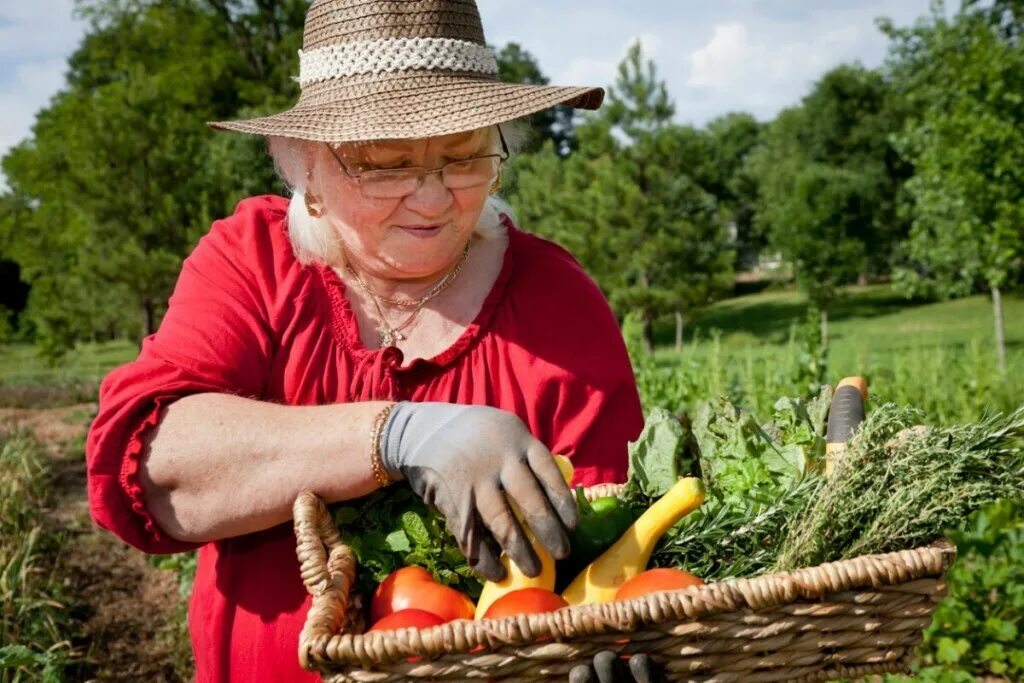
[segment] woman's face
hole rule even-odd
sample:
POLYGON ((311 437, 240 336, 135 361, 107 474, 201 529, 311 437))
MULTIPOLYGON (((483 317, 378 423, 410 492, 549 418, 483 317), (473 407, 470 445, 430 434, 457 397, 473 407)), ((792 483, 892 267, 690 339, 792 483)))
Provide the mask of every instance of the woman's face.
POLYGON ((347 144, 334 147, 338 157, 334 158, 329 149, 321 145, 315 162, 322 164, 321 185, 325 213, 339 233, 349 260, 358 268, 378 278, 401 280, 427 279, 444 271, 456 260, 475 228, 494 178, 473 187, 453 190, 443 185, 440 172, 425 176, 417 189, 402 198, 384 199, 366 196, 359 184, 339 167, 339 159, 353 175, 369 169, 412 167, 437 168, 448 162, 494 153, 491 129, 480 130, 418 140, 347 144))

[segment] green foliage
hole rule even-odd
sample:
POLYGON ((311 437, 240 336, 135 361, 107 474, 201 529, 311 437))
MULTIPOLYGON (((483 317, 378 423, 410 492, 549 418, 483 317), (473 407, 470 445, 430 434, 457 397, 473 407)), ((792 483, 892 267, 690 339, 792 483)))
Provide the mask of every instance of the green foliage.
POLYGON ((666 534, 657 545, 653 559, 654 566, 679 566, 708 579, 759 575, 774 565, 788 525, 818 488, 820 465, 824 450, 824 423, 830 392, 826 389, 812 401, 783 398, 776 402, 771 421, 761 425, 753 414, 721 399, 709 401, 699 408, 692 425, 692 450, 699 459, 700 473, 707 486, 707 501, 666 534))
POLYGON ((163 570, 174 572, 178 579, 178 588, 179 596, 185 601, 191 596, 197 565, 197 552, 178 553, 166 555, 151 555, 146 557, 151 565, 163 570))
POLYGON ((706 137, 703 156, 695 170, 697 182, 718 200, 719 211, 723 219, 734 227, 735 270, 749 270, 757 264, 758 256, 767 245, 764 233, 755 223, 758 186, 755 178, 751 175, 748 160, 760 142, 764 126, 747 113, 730 113, 710 121, 705 128, 706 137))
MULTIPOLYGON (((957 543, 958 557, 948 575, 949 594, 940 604, 931 625, 925 632, 912 679, 926 683, 944 683, 948 681, 974 681, 977 677, 992 675, 1008 680, 1021 680, 1024 676, 1024 522, 1024 503, 1005 500, 984 508, 972 517, 965 530, 953 532, 949 536, 957 543)), ((894 676, 886 681, 903 680, 894 676)))
POLYGON ((214 218, 224 214, 243 195, 277 188, 269 162, 252 163, 255 141, 224 141, 207 129, 204 122, 281 106, 296 95, 291 79, 306 3, 180 2, 176 3, 97 0, 79 5, 91 24, 86 36, 70 60, 66 86, 37 117, 32 137, 14 148, 2 161, 15 208, 0 224, 5 253, 19 263, 23 278, 32 285, 26 318, 42 353, 58 357, 80 340, 119 337, 138 338, 155 330, 185 255, 214 218))
POLYGON ((834 471, 792 525, 778 558, 778 568, 786 570, 862 555, 922 546, 943 535, 947 529, 957 528, 970 514, 1000 499, 1024 500, 1024 405, 1009 415, 994 415, 976 423, 937 428, 923 426, 924 416, 914 408, 886 404, 873 408, 838 462, 834 471))
POLYGON ((58 681, 72 653, 67 637, 71 630, 71 619, 62 601, 60 585, 52 573, 64 539, 45 529, 42 518, 43 511, 50 502, 49 495, 52 475, 39 443, 27 436, 4 427, 0 434, 0 644, 0 682, 17 681, 58 681))
POLYGON ((655 408, 648 412, 643 429, 636 441, 629 444, 628 486, 622 496, 628 500, 647 501, 661 497, 674 485, 679 477, 688 475, 688 466, 680 457, 683 450, 684 430, 678 418, 663 408, 655 408))
POLYGON ((848 283, 861 274, 888 272, 894 246, 906 231, 895 213, 894 197, 907 171, 888 142, 888 136, 899 128, 903 106, 879 73, 845 64, 827 73, 800 105, 783 111, 768 127, 762 138, 763 142, 750 156, 748 170, 760 190, 756 221, 767 234, 769 243, 794 265, 798 282, 819 309, 827 310, 840 285, 848 283))
MULTIPOLYGON (((701 474, 710 488, 726 504, 741 505, 750 500, 768 505, 819 465, 824 452, 823 422, 811 423, 811 412, 820 418, 823 411, 817 409, 809 411, 801 399, 782 398, 776 404, 776 424, 771 435, 760 425, 753 414, 737 408, 724 399, 712 399, 698 409, 693 419, 692 429, 700 455, 701 474)), ((828 403, 828 393, 823 391, 813 404, 828 403)))
POLYGON ((939 6, 930 17, 905 30, 885 25, 892 41, 890 67, 914 114, 896 140, 901 153, 914 165, 914 176, 907 184, 913 227, 907 243, 909 266, 898 271, 898 281, 906 291, 943 297, 960 296, 985 288, 1009 288, 1017 285, 1024 253, 1024 173, 1020 161, 1024 155, 1024 46, 1020 39, 1024 18, 1019 10, 995 12, 977 3, 967 1, 953 19, 947 19, 939 6))
POLYGON ((435 510, 428 508, 410 488, 397 486, 380 490, 356 501, 331 508, 335 523, 340 527, 343 539, 355 554, 359 564, 357 582, 360 590, 367 595, 391 572, 403 566, 414 565, 423 567, 432 573, 437 580, 447 585, 452 585, 474 598, 480 594, 481 583, 472 573, 454 538, 446 528, 444 519, 435 510))

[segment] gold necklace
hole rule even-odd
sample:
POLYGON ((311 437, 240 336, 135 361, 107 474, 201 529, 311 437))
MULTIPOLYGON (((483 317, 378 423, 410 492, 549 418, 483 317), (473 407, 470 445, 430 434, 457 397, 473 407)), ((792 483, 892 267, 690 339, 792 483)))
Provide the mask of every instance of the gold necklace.
POLYGON ((398 341, 406 340, 407 336, 401 332, 408 327, 418 315, 427 302, 435 298, 446 289, 455 279, 461 271, 468 258, 470 241, 467 241, 459 261, 454 268, 440 280, 423 296, 414 300, 398 300, 378 295, 368 285, 346 260, 346 269, 360 288, 369 295, 375 307, 380 324, 377 331, 381 347, 393 346, 398 341), (399 308, 412 308, 410 315, 402 322, 395 326, 389 324, 383 310, 382 303, 386 303, 399 308))

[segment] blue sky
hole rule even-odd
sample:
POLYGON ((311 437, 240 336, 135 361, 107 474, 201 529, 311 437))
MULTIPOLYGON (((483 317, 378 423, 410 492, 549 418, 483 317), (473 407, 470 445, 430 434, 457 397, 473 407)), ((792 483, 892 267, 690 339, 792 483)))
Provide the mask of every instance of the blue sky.
MULTIPOLYGON (((885 15, 903 26, 928 11, 929 0, 770 0, 567 0, 536 2, 517 0, 478 0, 488 41, 496 46, 514 40, 534 54, 546 75, 557 84, 608 85, 614 78, 616 65, 632 42, 640 38, 647 54, 653 58, 677 106, 677 120, 700 125, 720 114, 742 109, 765 121, 804 95, 816 79, 834 65, 855 60, 876 67, 884 58, 887 40, 875 27, 875 18, 885 15)), ((0 155, 29 134, 34 115, 62 85, 66 61, 84 32, 85 24, 72 18, 73 0, 0 0, 0 155)))

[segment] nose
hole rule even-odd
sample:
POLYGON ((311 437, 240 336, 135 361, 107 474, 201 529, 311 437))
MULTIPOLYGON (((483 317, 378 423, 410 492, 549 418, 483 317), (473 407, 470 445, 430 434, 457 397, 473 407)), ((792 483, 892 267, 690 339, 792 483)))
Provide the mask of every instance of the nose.
POLYGON ((451 191, 443 184, 440 171, 425 175, 416 191, 409 195, 404 200, 408 208, 423 216, 438 216, 447 210, 453 199, 451 191))

